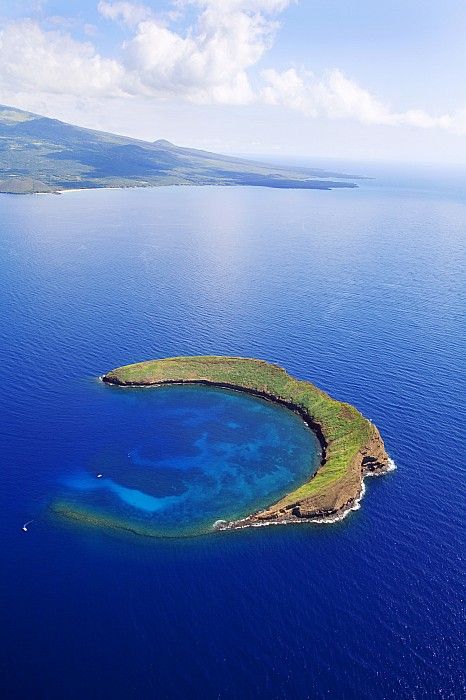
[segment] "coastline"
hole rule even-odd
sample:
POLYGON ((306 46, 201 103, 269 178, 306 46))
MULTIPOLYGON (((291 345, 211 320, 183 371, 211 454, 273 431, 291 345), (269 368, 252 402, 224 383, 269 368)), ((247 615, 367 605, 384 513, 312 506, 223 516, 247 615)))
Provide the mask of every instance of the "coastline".
POLYGON ((0 194, 25 196, 28 195, 60 195, 75 192, 103 190, 146 189, 154 189, 162 187, 259 187, 275 189, 294 189, 298 190, 329 191, 336 189, 358 189, 359 185, 355 183, 343 181, 310 179, 309 183, 316 182, 314 186, 309 185, 308 187, 299 186, 300 181, 295 185, 291 184, 279 186, 272 184, 261 183, 233 182, 166 182, 142 184, 108 185, 99 186, 61 188, 32 191, 10 191, 6 189, 0 190, 0 194))
POLYGON ((365 478, 378 477, 396 470, 397 466, 391 458, 388 458, 388 465, 386 469, 375 472, 366 472, 362 474, 361 483, 361 489, 359 494, 351 505, 332 516, 328 515, 304 518, 288 517, 284 516, 276 519, 270 519, 264 520, 254 519, 263 511, 259 511, 244 518, 232 521, 217 521, 213 526, 214 530, 221 531, 243 529, 254 527, 276 526, 300 523, 331 525, 343 521, 352 512, 360 509, 362 500, 366 493, 365 478))
POLYGON ((149 361, 121 367, 104 374, 100 379, 106 384, 121 387, 150 387, 174 384, 203 384, 245 392, 282 405, 300 415, 319 440, 322 450, 322 461, 315 473, 303 484, 274 503, 243 518, 231 521, 218 521, 213 525, 216 531, 239 529, 266 525, 300 523, 330 523, 342 520, 350 511, 358 509, 365 490, 364 479, 368 476, 377 476, 393 470, 393 463, 387 455, 378 429, 354 407, 335 400, 309 382, 294 379, 281 367, 256 359, 212 356, 198 356, 149 361))

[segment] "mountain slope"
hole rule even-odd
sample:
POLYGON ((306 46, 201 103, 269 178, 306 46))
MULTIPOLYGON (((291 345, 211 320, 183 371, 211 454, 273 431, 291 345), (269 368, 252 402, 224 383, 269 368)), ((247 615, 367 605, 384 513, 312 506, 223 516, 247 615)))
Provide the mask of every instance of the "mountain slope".
POLYGON ((152 143, 70 125, 63 122, 0 105, 0 192, 17 193, 46 192, 77 188, 150 186, 166 185, 248 185, 313 189, 329 189, 335 187, 356 187, 354 183, 343 181, 351 176, 314 169, 279 167, 178 146, 164 140, 158 140, 152 143))

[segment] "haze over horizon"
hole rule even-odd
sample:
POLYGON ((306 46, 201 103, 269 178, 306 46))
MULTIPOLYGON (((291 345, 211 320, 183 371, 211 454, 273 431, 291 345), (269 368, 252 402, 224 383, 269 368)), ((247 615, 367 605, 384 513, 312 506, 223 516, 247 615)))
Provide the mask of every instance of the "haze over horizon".
POLYGON ((464 92, 466 9, 461 0, 449 0, 443 5, 383 0, 375 6, 366 0, 353 5, 344 0, 318 1, 311 3, 276 0, 154 0, 145 3, 115 0, 83 0, 77 8, 64 0, 0 0, 0 103, 92 128, 147 140, 164 138, 176 143, 218 152, 420 162, 463 163, 466 156, 466 96, 464 92))

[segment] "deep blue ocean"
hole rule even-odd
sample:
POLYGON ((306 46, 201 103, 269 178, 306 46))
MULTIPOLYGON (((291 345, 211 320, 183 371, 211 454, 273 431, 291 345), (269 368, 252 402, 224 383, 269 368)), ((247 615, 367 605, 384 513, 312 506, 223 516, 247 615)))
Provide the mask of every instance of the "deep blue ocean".
POLYGON ((365 169, 378 178, 361 182, 359 190, 301 191, 254 188, 171 188, 77 192, 56 196, 0 196, 0 460, 1 604, 0 633, 0 696, 9 699, 294 698, 462 698, 466 696, 465 661, 465 345, 466 174, 434 170, 380 169, 365 169), (207 530, 218 516, 244 513, 304 479, 302 455, 318 448, 299 418, 269 404, 233 393, 206 389, 122 390, 104 386, 96 378, 111 368, 134 361, 183 354, 247 355, 279 363, 294 375, 314 382, 336 397, 354 404, 379 427, 397 470, 369 482, 360 508, 338 524, 268 527, 187 537, 149 538, 67 523, 50 515, 50 505, 62 497, 127 518, 157 519, 161 529, 207 530))

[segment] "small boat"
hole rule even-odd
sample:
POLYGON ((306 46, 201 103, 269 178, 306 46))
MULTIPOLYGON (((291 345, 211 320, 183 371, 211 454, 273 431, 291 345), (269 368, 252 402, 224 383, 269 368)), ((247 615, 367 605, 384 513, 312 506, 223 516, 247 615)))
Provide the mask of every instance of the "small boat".
POLYGON ((25 533, 26 532, 28 531, 27 527, 31 522, 32 524, 33 520, 29 520, 31 521, 27 521, 22 527, 22 529, 25 533))
POLYGON ((102 478, 103 475, 100 473, 98 475, 97 473, 97 478, 102 478))

